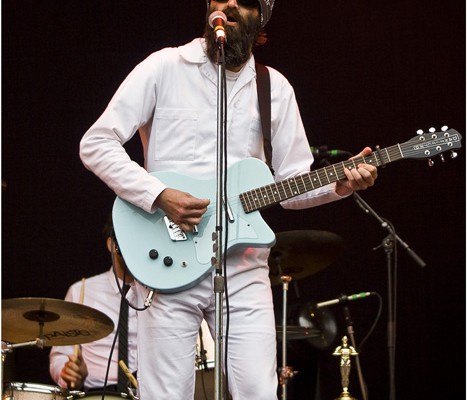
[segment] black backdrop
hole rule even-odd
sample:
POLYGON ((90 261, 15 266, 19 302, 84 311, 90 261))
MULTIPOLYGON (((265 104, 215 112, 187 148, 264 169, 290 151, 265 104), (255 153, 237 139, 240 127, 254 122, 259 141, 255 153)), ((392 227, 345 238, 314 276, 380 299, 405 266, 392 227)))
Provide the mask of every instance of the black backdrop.
MULTIPOLYGON (((117 86, 134 65, 153 51, 169 45, 180 45, 203 32, 204 1, 169 2, 142 0, 68 0, 41 2, 2 1, 2 298, 31 297, 63 298, 70 283, 105 269, 109 263, 100 231, 113 203, 114 194, 80 164, 77 146, 82 135, 101 113, 117 86)), ((258 60, 282 71, 294 86, 311 145, 325 145, 356 153, 366 145, 386 147, 412 138, 417 130, 448 125, 465 135, 465 2, 461 0, 398 0, 390 2, 278 1, 267 29, 270 42, 256 52, 258 60)), ((427 268, 419 268, 402 248, 398 248, 396 385, 398 399, 465 397, 465 152, 461 148, 458 159, 437 160, 431 169, 425 161, 404 160, 380 170, 376 187, 361 195, 377 212, 394 224, 399 235, 427 262, 427 268)), ((371 399, 388 397, 388 364, 386 334, 387 304, 387 272, 385 252, 377 248, 387 233, 350 199, 310 210, 293 212, 272 208, 264 215, 275 232, 294 230, 327 230, 338 234, 345 240, 345 250, 331 265, 311 277, 297 281, 288 295, 292 309, 309 300, 323 301, 347 292, 376 291, 383 297, 383 313, 375 330, 362 349, 360 359, 371 399)), ((296 341, 289 350, 288 364, 300 371, 290 383, 289 399, 334 398, 341 392, 337 358, 330 355, 338 343, 319 351, 308 342, 296 341), (322 396, 315 395, 315 380, 321 387, 322 396)), ((23 348, 6 357, 5 380, 51 384, 47 367, 47 349, 23 348)), ((357 342, 367 333, 375 317, 378 305, 375 297, 350 304, 357 342)), ((344 334, 342 308, 332 307, 339 337, 344 334)), ((355 369, 351 375, 351 393, 361 399, 355 369)), ((128 151, 140 161, 138 140, 128 146, 128 151)), ((278 310, 281 304, 281 287, 274 287, 274 296, 278 310)))

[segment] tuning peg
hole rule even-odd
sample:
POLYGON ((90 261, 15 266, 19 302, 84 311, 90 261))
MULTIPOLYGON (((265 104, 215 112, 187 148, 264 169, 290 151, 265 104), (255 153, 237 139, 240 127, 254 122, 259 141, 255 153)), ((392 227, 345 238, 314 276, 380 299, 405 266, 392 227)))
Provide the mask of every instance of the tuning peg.
POLYGON ((422 129, 419 129, 419 131, 418 129, 416 133, 419 135, 422 135, 424 133, 422 129))
POLYGON ((441 131, 446 132, 448 129, 448 125, 447 127, 446 125, 442 127, 441 130, 441 131))
POLYGON ((436 129, 434 127, 430 127, 432 128, 429 128, 429 132, 432 133, 436 132, 436 129))
POLYGON ((431 159, 429 159, 428 162, 428 166, 431 167, 434 165, 434 161, 431 159))
POLYGON ((451 151, 450 157, 453 159, 457 158, 458 155, 457 152, 453 151, 451 151))
POLYGON ((441 154, 439 155, 442 162, 445 162, 444 156, 445 155, 441 154))

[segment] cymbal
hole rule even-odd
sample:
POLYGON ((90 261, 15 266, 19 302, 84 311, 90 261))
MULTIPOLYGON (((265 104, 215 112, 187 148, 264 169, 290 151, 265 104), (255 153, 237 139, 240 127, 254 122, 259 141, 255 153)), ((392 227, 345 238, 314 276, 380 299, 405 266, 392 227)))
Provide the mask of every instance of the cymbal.
MULTIPOLYGON (((321 336, 321 330, 314 328, 310 326, 298 326, 286 325, 286 336, 287 340, 291 340, 306 339, 321 336)), ((277 325, 276 327, 277 339, 280 340, 282 339, 283 330, 283 326, 277 325)))
POLYGON ((336 234, 327 231, 307 230, 296 230, 290 231, 280 232, 276 234, 276 244, 271 250, 268 262, 270 269, 269 274, 272 286, 282 284, 280 277, 285 275, 290 277, 294 280, 305 278, 314 274, 331 264, 338 256, 342 250, 344 242, 342 238, 336 234))
POLYGON ((55 346, 79 344, 91 342, 104 337, 111 333, 114 327, 113 321, 105 314, 93 308, 77 303, 48 298, 30 298, 16 298, 2 300, 2 340, 13 343, 21 343, 40 338, 45 340, 44 346, 55 346))

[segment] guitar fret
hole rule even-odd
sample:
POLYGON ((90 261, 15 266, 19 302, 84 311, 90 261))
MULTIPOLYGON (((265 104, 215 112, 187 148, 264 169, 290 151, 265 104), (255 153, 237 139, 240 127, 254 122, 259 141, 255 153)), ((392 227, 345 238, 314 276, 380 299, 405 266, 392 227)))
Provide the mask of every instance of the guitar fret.
POLYGON ((299 195, 301 192, 299 188, 298 184, 295 178, 294 178, 292 179, 291 180, 291 181, 294 185, 295 186, 295 190, 293 191, 293 195, 299 195))
POLYGON ((333 167, 336 178, 338 177, 338 175, 336 169, 334 165, 331 166, 333 167))
POLYGON ((272 185, 269 185, 264 188, 265 189, 268 201, 268 205, 272 204, 273 203, 275 199, 274 200, 274 195, 272 189, 272 185))
POLYGON ((343 179, 345 178, 344 167, 345 169, 345 164, 344 162, 340 162, 342 163, 336 165, 336 166, 338 169, 336 173, 337 177, 337 180, 343 179))
POLYGON ((267 194, 266 188, 262 187, 264 188, 260 188, 260 191, 261 197, 260 197, 263 202, 265 206, 270 204, 269 202, 269 198, 267 194))
POLYGON ((252 200, 251 193, 247 193, 246 195, 248 202, 248 207, 249 211, 255 210, 254 209, 254 203, 253 205, 252 200))
MULTIPOLYGON (((306 191, 310 190, 309 189, 308 186, 305 181, 304 179, 304 175, 302 175, 300 176, 303 183, 306 191)), ((310 183, 312 189, 314 189, 314 186, 310 178, 310 174, 308 174, 307 177, 310 183)))
POLYGON ((328 182, 329 184, 329 180, 326 170, 326 168, 324 168, 320 171, 321 173, 322 174, 318 173, 318 175, 322 175, 320 177, 320 183, 321 181, 326 179, 328 182))
POLYGON ((276 190, 273 190, 274 201, 276 202, 279 200, 277 200, 275 195, 277 194, 279 197, 279 191, 277 185, 278 184, 275 184, 270 186, 274 186, 276 190))
POLYGON ((283 181, 281 183, 281 188, 282 190, 281 195, 281 199, 285 199, 287 194, 287 190, 285 184, 287 182, 283 181))
POLYGON ((387 148, 385 149, 384 149, 388 158, 388 162, 391 162, 392 161, 387 148))
POLYGON ((321 185, 322 187, 322 183, 319 176, 319 172, 318 174, 316 171, 312 173, 315 175, 314 181, 315 179, 316 181, 316 177, 318 179, 320 187, 321 185))
POLYGON ((290 190, 289 194, 291 195, 293 192, 290 184, 290 180, 287 180, 287 185, 289 190, 290 190))
POLYGON ((329 183, 330 183, 329 176, 328 177, 327 167, 323 168, 323 169, 326 176, 326 178, 328 182, 329 183))
POLYGON ((397 149, 400 155, 401 158, 403 155, 401 148, 399 144, 397 144, 397 149))
POLYGON ((261 194, 260 189, 255 189, 254 192, 254 201, 260 209, 261 205, 261 202, 262 198, 261 194))

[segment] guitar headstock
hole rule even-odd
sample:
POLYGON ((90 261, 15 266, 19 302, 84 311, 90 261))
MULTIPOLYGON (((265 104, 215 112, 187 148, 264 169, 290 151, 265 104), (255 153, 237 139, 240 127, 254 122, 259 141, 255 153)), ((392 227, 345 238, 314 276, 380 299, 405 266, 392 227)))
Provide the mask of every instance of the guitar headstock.
POLYGON ((456 158, 457 154, 454 150, 462 147, 461 142, 462 136, 455 129, 449 129, 445 126, 438 133, 434 128, 430 128, 429 132, 425 134, 422 130, 417 131, 417 135, 408 141, 399 145, 404 158, 425 159, 430 159, 430 166, 434 164, 431 158, 439 155, 444 162, 443 152, 451 151, 451 158, 456 158))

